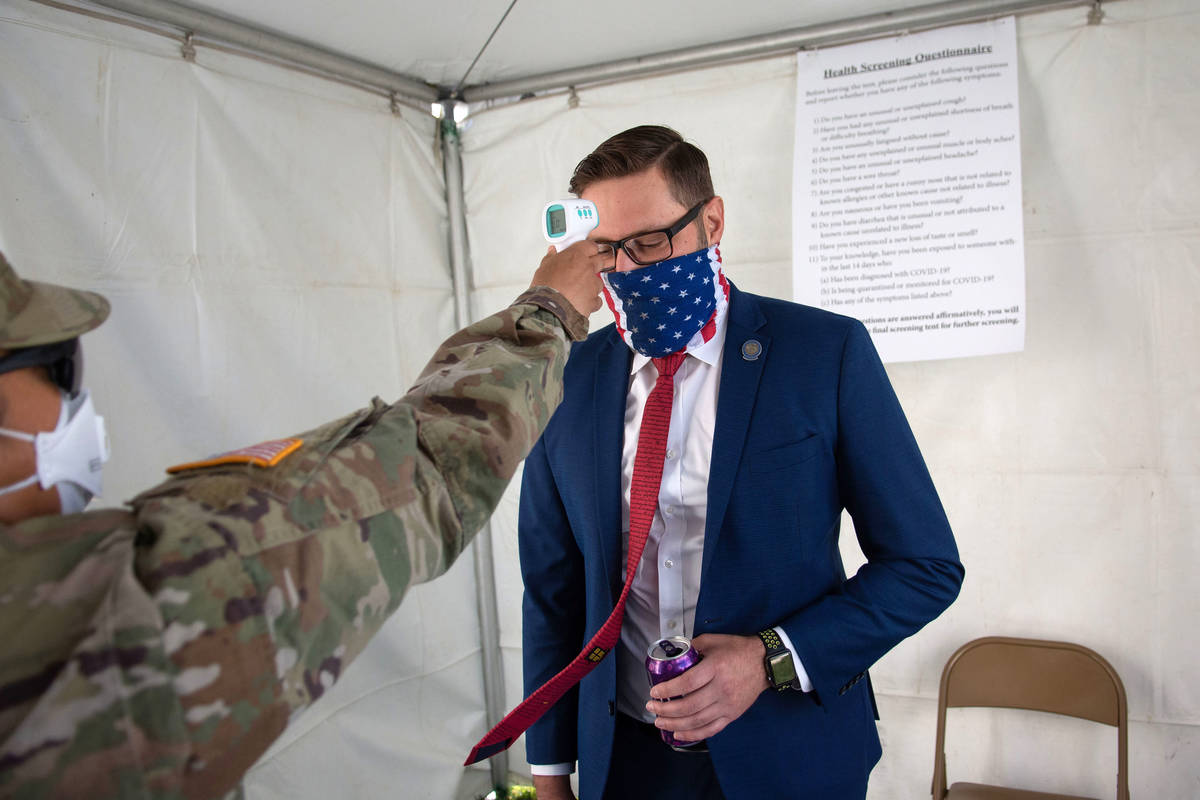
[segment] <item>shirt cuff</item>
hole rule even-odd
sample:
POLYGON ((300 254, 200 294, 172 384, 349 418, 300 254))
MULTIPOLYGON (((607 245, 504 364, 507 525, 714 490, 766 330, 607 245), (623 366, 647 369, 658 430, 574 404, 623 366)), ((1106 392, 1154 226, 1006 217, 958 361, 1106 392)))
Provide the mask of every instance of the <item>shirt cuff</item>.
POLYGON ((569 775, 575 772, 575 766, 574 762, 563 762, 559 763, 546 765, 538 765, 530 764, 531 775, 550 776, 569 775))
POLYGON ((793 663, 799 682, 801 690, 805 692, 809 692, 813 691, 813 685, 788 636, 782 627, 777 626, 773 629, 779 636, 784 646, 792 655, 793 663))

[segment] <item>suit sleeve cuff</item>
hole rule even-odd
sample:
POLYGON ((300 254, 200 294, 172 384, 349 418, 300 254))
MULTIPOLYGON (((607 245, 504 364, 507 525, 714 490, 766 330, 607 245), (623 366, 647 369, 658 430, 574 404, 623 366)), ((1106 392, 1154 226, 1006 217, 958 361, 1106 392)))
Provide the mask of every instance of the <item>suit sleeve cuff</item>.
POLYGON ((783 644, 792 655, 793 663, 800 685, 802 691, 807 692, 813 691, 813 685, 799 657, 788 636, 781 626, 776 626, 774 629, 779 636, 783 644))
POLYGON ((531 775, 550 776, 568 775, 574 773, 575 769, 575 762, 563 762, 559 763, 546 765, 538 765, 530 764, 531 775))

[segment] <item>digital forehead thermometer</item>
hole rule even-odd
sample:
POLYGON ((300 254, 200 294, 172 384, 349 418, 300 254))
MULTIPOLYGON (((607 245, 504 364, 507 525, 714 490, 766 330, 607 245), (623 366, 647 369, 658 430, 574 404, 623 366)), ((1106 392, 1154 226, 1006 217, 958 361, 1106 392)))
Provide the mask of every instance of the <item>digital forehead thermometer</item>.
POLYGON ((590 231, 598 226, 598 214, 595 206, 592 202, 580 199, 566 199, 548 203, 543 210, 543 234, 545 239, 556 247, 556 251, 561 251, 570 245, 585 238, 590 231))

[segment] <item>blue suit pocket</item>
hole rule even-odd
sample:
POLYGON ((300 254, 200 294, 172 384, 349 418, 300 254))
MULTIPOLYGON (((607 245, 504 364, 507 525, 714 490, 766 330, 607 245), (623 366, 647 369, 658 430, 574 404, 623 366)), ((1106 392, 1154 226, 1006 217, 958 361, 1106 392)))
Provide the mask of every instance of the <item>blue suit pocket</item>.
POLYGON ((776 446, 770 449, 749 455, 747 459, 749 470, 752 474, 769 473, 797 465, 811 459, 822 451, 822 440, 818 434, 814 433, 800 441, 776 446))

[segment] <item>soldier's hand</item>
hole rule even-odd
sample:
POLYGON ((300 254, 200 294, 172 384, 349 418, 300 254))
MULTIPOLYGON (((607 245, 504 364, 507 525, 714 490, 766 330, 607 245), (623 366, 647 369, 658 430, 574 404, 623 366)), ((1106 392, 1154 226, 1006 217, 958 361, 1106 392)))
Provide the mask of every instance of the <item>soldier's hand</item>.
POLYGON ((600 294, 601 284, 598 274, 606 265, 606 258, 611 258, 611 250, 599 246, 593 242, 585 240, 572 245, 560 253, 550 246, 533 277, 531 285, 544 285, 556 289, 582 314, 588 315, 601 308, 600 294))

